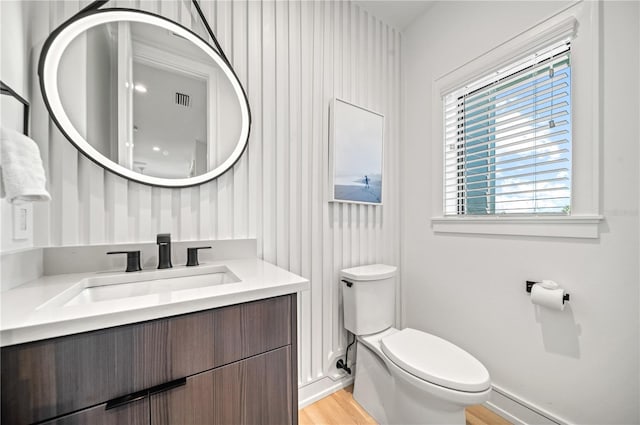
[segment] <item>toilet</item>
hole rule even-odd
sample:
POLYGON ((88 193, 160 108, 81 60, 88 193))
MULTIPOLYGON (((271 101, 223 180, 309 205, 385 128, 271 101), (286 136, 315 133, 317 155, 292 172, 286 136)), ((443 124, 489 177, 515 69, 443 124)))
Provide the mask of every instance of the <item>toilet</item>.
POLYGON ((341 275, 345 328, 356 336, 357 340, 354 398, 379 424, 465 424, 465 407, 487 401, 491 390, 491 383, 489 373, 482 363, 461 348, 441 338, 415 329, 407 328, 400 330, 393 327, 395 312, 395 283, 396 267, 380 264, 343 269, 341 275))

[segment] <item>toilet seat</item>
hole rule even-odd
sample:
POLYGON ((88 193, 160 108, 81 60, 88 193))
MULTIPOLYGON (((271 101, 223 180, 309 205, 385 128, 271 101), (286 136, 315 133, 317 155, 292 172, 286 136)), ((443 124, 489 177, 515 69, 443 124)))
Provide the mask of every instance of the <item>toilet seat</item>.
POLYGON ((404 329, 384 336, 381 340, 381 347, 384 354, 396 365, 403 370, 427 382, 457 391, 470 392, 483 392, 490 388, 490 377, 486 368, 474 357, 459 347, 441 338, 424 332, 409 328, 404 329))

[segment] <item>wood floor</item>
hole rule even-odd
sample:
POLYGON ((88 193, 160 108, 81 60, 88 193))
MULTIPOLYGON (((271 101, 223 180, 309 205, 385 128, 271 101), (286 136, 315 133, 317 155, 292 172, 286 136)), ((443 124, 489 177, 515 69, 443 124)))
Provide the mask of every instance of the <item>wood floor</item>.
MULTIPOLYGON (((353 398, 352 393, 353 387, 349 386, 304 408, 299 411, 299 425, 364 425, 369 424, 376 425, 376 423, 358 403, 353 398)), ((466 413, 466 425, 511 425, 511 423, 484 407, 479 405, 467 408, 466 413)))

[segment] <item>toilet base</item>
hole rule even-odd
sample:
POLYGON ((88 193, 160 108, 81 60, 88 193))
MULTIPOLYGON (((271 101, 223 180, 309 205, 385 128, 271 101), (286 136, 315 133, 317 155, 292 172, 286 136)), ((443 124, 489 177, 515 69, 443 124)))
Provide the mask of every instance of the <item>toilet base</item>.
POLYGON ((464 407, 443 401, 429 396, 417 391, 408 384, 400 380, 395 380, 396 384, 395 399, 393 403, 394 407, 394 418, 388 423, 399 424, 457 424, 461 425, 466 423, 464 407))
POLYGON ((363 347, 362 343, 358 342, 356 358, 357 362, 357 367, 355 373, 353 396, 356 401, 360 404, 378 424, 386 424, 391 423, 388 418, 388 406, 393 399, 393 380, 388 369, 381 359, 376 356, 368 349, 363 347))
POLYGON ((389 367, 398 367, 387 364, 383 358, 384 354, 379 350, 375 350, 358 340, 357 349, 357 368, 355 374, 354 393, 354 399, 380 424, 465 424, 465 415, 464 410, 467 404, 452 402, 420 389, 401 376, 397 376, 398 371, 392 371, 389 367))

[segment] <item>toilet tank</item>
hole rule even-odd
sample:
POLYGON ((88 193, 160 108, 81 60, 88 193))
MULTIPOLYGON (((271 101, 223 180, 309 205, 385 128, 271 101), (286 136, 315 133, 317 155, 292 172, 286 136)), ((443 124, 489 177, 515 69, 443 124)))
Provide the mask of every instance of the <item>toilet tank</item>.
POLYGON ((375 264, 341 270, 341 280, 343 299, 344 325, 346 329, 355 335, 365 335, 379 332, 392 326, 394 322, 395 311, 395 283, 396 267, 382 264, 375 264))

